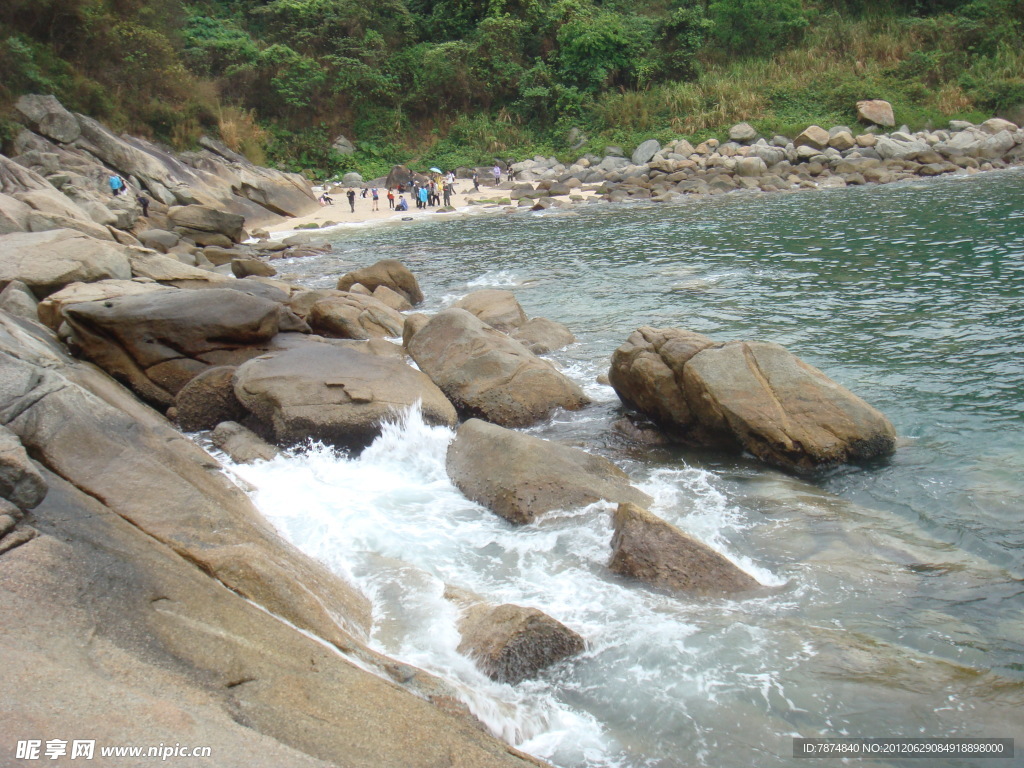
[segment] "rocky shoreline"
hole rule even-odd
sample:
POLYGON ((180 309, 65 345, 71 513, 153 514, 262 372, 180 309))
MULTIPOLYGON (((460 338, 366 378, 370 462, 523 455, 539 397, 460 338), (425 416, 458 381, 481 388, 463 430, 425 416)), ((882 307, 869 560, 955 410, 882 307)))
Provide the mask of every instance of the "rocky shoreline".
MULTIPOLYGON (((396 411, 419 407, 426 422, 458 429, 448 453, 448 476, 465 495, 517 526, 548 511, 604 500, 617 505, 608 571, 680 595, 758 592, 763 587, 734 564, 643 509, 651 501, 615 466, 593 454, 515 432, 560 410, 587 408, 587 395, 544 356, 574 342, 572 330, 544 318, 529 318, 509 291, 478 291, 431 317, 414 310, 425 299, 416 279, 401 263, 386 260, 340 276, 334 289, 312 290, 274 278, 271 257, 320 251, 304 237, 246 245, 252 226, 278 226, 318 208, 308 182, 252 165, 210 141, 202 152, 176 156, 143 141, 116 136, 86 117, 69 113, 49 97, 27 97, 20 107, 26 123, 15 158, 0 157, 0 492, 0 582, 6 619, 1 629, 4 751, 25 739, 93 738, 103 744, 178 742, 212 746, 218 765, 489 766, 542 764, 488 735, 445 681, 377 653, 367 644, 372 610, 365 596, 282 540, 212 457, 179 431, 211 430, 212 441, 237 461, 264 460, 312 438, 355 451, 370 443, 396 411), (153 198, 144 222, 139 201, 103 192, 112 172, 153 198)), ((680 329, 640 328, 611 357, 610 382, 632 414, 634 433, 747 452, 771 464, 801 473, 892 453, 896 433, 883 415, 779 346, 761 342, 720 342, 680 329)), ((461 650, 495 680, 514 683, 586 648, 586 638, 532 608, 496 605, 451 585, 445 595, 460 608, 461 650)), ((721 179, 752 158, 769 168, 756 142, 745 154, 710 153, 703 162, 642 144, 647 183, 708 172, 721 179), (655 165, 695 163, 667 173, 655 165)), ((637 183, 636 163, 603 173, 609 199, 665 196, 637 183)), ((523 197, 534 208, 553 198, 555 167, 552 178, 521 181, 549 196, 523 197)))

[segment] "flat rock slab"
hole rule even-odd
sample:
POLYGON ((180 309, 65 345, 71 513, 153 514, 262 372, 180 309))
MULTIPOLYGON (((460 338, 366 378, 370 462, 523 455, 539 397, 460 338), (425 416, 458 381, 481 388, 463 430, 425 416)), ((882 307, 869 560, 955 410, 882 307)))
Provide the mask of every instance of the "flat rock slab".
POLYGON ((394 356, 382 356, 330 343, 308 340, 282 352, 258 357, 240 366, 233 378, 236 396, 249 413, 257 431, 280 445, 292 445, 313 439, 344 447, 365 447, 378 435, 384 422, 395 419, 399 412, 420 403, 424 419, 431 424, 453 427, 457 419, 454 407, 426 375, 394 356))
POLYGON ((520 433, 473 418, 461 425, 447 453, 446 469, 453 482, 466 496, 513 523, 522 524, 531 522, 539 515, 555 509, 575 509, 603 499, 614 502, 631 501, 640 504, 651 504, 650 497, 630 485, 628 476, 608 460, 581 450, 520 433))
POLYGON ((0 236, 0 286, 17 279, 27 285, 40 299, 74 282, 90 282, 112 278, 127 280, 133 275, 125 247, 110 241, 98 240, 76 230, 56 229, 48 231, 27 233, 13 233, 0 236))
POLYGON ((486 289, 472 292, 457 301, 453 306, 467 310, 495 329, 505 333, 509 333, 526 323, 527 318, 526 314, 512 292, 498 289, 486 289))
POLYGON ((648 511, 634 504, 619 504, 613 518, 614 533, 611 544, 613 552, 609 567, 615 573, 637 579, 658 588, 670 591, 704 594, 731 593, 752 590, 761 586, 756 580, 719 553, 648 511))
MULTIPOLYGON (((168 290, 67 306, 63 312, 84 355, 120 380, 126 382, 143 398, 161 405, 170 405, 175 394, 196 375, 219 362, 218 353, 233 352, 268 342, 278 333, 282 304, 238 291, 212 288, 205 290, 168 290)), ((263 353, 258 347, 250 356, 263 353)))
POLYGON ((408 341, 409 354, 463 413, 509 427, 527 426, 548 417, 558 407, 576 411, 590 402, 579 387, 547 362, 538 358, 518 342, 495 330, 466 310, 454 308, 438 313, 408 341))

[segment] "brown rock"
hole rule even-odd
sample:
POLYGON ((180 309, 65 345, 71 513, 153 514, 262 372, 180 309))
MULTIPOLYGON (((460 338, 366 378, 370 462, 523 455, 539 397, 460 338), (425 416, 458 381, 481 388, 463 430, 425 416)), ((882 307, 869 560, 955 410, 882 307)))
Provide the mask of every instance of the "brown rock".
POLYGON ((250 276, 272 277, 277 274, 276 268, 265 262, 254 258, 234 258, 231 262, 231 269, 236 278, 240 279, 250 276))
POLYGON ((409 342, 408 349, 415 362, 445 393, 458 409, 467 414, 510 427, 525 426, 546 418, 558 407, 576 410, 590 402, 579 387, 546 362, 539 359, 522 345, 488 326, 466 310, 452 308, 435 315, 409 342))
POLYGON ((459 630, 462 636, 458 651, 473 658, 482 671, 496 681, 513 684, 534 676, 546 667, 582 651, 585 645, 581 636, 546 614, 536 609, 510 604, 495 606, 482 603, 470 607, 459 621, 459 630))
POLYGON ((240 366, 235 376, 235 394, 250 413, 258 432, 280 445, 290 445, 303 442, 310 438, 341 446, 365 447, 380 433, 383 422, 395 419, 399 411, 422 403, 423 418, 429 423, 452 427, 456 422, 455 410, 442 393, 425 375, 393 356, 381 356, 313 339, 306 339, 289 349, 256 358, 240 366))
POLYGON ((757 589, 760 585, 756 580, 719 553, 644 509, 628 502, 618 506, 613 518, 614 533, 611 544, 613 552, 609 567, 613 572, 640 580, 652 586, 666 590, 702 594, 731 593, 757 589))
POLYGON ((311 328, 316 332, 329 337, 363 340, 373 338, 388 338, 401 337, 405 318, 400 313, 373 297, 352 293, 346 293, 341 295, 322 299, 314 303, 307 318, 311 328))
MULTIPOLYGON (((167 218, 174 226, 182 229, 185 236, 189 237, 197 233, 219 234, 231 241, 237 241, 242 234, 244 222, 243 216, 203 205, 172 206, 167 212, 167 218)), ((224 245, 220 242, 203 242, 204 245, 224 245)), ((223 247, 229 247, 231 243, 229 242, 223 247)))
POLYGON ((389 259, 378 262, 370 266, 348 273, 338 280, 337 290, 347 291, 357 282, 372 291, 380 285, 384 285, 402 295, 413 305, 421 303, 424 298, 423 294, 413 274, 402 264, 398 260, 389 259))
POLYGON ((509 333, 527 322, 527 316, 511 291, 496 289, 486 289, 472 292, 456 302, 453 306, 459 308, 467 310, 491 327, 504 333, 509 333))
POLYGON ((63 313, 84 356, 130 386, 143 398, 164 406, 171 406, 175 394, 192 378, 213 365, 221 364, 224 358, 216 353, 241 351, 256 347, 248 356, 261 354, 260 346, 278 333, 281 304, 238 291, 222 289, 193 290, 171 290, 66 306, 63 313))
POLYGON ((252 431, 233 421, 224 421, 217 425, 211 433, 210 438, 214 445, 225 452, 234 462, 241 464, 248 464, 258 460, 270 461, 280 454, 278 449, 263 440, 252 431))
POLYGON ((895 429, 884 416, 861 399, 778 345, 764 342, 732 342, 703 350, 690 359, 683 369, 683 384, 687 400, 704 430, 734 437, 744 448, 765 461, 795 470, 810 470, 892 453, 895 441, 895 429))
POLYGON ((18 280, 28 286, 38 298, 43 298, 73 282, 91 282, 108 278, 129 279, 133 275, 124 247, 109 241, 100 241, 74 230, 59 229, 45 232, 15 233, 0 236, 0 285, 5 286, 13 280, 18 280))
POLYGON ((176 419, 181 429, 187 432, 212 429, 220 423, 244 418, 247 412, 235 395, 233 385, 233 378, 236 368, 231 366, 218 366, 204 370, 179 390, 175 397, 176 419))
POLYGON ((520 433, 476 419, 471 419, 460 426, 455 439, 448 448, 446 469, 453 483, 469 498, 516 524, 530 523, 539 515, 555 509, 575 509, 602 499, 615 502, 651 503, 650 497, 630 485, 628 476, 608 460, 581 450, 520 433))
POLYGON ((828 146, 830 138, 828 131, 816 125, 811 125, 794 139, 794 147, 807 146, 819 150, 823 150, 828 146))
POLYGON ((701 350, 715 343, 708 337, 681 329, 656 329, 646 326, 632 333, 628 340, 613 353, 609 377, 609 382, 623 402, 635 408, 671 431, 684 432, 693 425, 694 417, 682 389, 682 374, 685 364, 701 350))
POLYGON ((412 309, 412 304, 402 295, 384 285, 380 285, 372 292, 372 296, 379 301, 397 311, 402 312, 412 309))
POLYGON ((126 296, 176 290, 153 282, 145 282, 137 280, 120 280, 111 279, 88 283, 73 283, 50 295, 38 305, 38 320, 56 332, 64 320, 62 312, 66 306, 94 301, 101 301, 126 296))
POLYGON ((889 102, 882 100, 864 100, 857 102, 857 115, 859 120, 885 127, 892 127, 896 124, 892 106, 889 102))

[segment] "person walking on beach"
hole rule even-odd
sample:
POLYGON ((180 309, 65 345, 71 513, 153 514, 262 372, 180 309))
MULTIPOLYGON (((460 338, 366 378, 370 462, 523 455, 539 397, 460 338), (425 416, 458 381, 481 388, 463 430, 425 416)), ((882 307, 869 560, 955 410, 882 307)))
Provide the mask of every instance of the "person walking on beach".
POLYGON ((474 187, 474 192, 479 192, 479 176, 478 171, 474 169, 472 176, 472 180, 474 187))
POLYGON ((443 187, 444 207, 451 207, 451 195, 453 191, 453 186, 450 182, 446 182, 443 187))
POLYGON ((494 178, 495 186, 499 185, 501 181, 501 169, 499 164, 496 162, 492 170, 494 178))
POLYGON ((387 191, 387 197, 389 204, 389 209, 395 209, 395 194, 393 189, 389 187, 387 191))
POLYGON ((419 199, 421 204, 420 208, 427 208, 428 190, 426 186, 421 186, 419 190, 419 199))
POLYGON ((370 190, 371 193, 372 203, 371 211, 379 211, 379 189, 375 187, 370 190))
POLYGON ((512 167, 513 165, 513 159, 508 159, 506 164, 507 172, 507 181, 512 182, 514 178, 514 172, 512 167))
POLYGON ((355 191, 351 188, 347 190, 346 195, 348 199, 350 205, 350 209, 353 214, 354 212, 355 191))

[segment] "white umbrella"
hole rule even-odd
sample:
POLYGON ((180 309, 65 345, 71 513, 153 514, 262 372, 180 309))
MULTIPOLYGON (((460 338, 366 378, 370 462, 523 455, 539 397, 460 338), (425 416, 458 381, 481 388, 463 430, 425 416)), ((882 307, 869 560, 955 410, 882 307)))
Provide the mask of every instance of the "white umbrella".
POLYGON ((436 167, 431 167, 429 170, 436 173, 442 173, 441 169, 440 169, 436 167))

